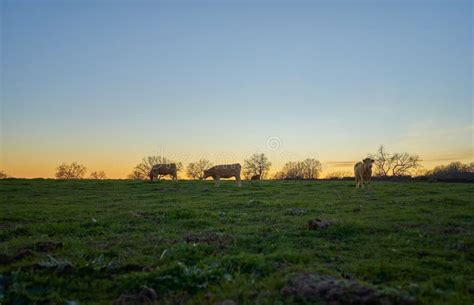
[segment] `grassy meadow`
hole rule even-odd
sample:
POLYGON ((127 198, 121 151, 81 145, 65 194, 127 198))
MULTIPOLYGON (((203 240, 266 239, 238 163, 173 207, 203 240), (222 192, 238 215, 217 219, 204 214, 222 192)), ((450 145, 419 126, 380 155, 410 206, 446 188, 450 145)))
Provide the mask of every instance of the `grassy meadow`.
POLYGON ((215 188, 212 181, 160 181, 156 182, 108 180, 79 180, 73 181, 5 179, 0 182, 0 304, 110 304, 123 294, 136 294, 145 286, 155 289, 160 304, 215 304, 224 300, 232 300, 237 304, 327 304, 324 299, 313 299, 282 293, 289 280, 299 274, 309 272, 332 276, 343 281, 354 281, 381 291, 406 295, 417 304, 473 304, 474 297, 474 184, 374 182, 370 192, 355 189, 353 182, 305 181, 244 181, 240 190, 233 181, 223 181, 219 189, 215 188), (331 226, 316 230, 308 230, 308 221, 316 218, 331 221, 331 226))

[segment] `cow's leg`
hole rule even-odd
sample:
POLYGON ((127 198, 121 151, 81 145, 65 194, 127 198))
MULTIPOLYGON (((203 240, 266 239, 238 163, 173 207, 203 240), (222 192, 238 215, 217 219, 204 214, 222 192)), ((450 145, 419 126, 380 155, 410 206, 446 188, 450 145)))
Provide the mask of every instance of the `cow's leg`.
POLYGON ((356 188, 360 188, 361 186, 361 179, 359 175, 356 175, 356 188))
POLYGON ((241 178, 239 174, 237 177, 236 175, 236 181, 237 187, 241 187, 241 178))
POLYGON ((216 187, 220 187, 220 177, 216 177, 215 180, 215 185, 216 187))

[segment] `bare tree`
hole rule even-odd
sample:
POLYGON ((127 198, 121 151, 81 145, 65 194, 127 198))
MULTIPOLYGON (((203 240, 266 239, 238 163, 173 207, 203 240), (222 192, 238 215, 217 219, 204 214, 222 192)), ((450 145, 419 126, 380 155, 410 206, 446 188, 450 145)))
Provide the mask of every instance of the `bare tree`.
POLYGON ((137 170, 136 167, 127 177, 128 179, 135 180, 145 180, 146 178, 141 170, 137 170))
POLYGON ((322 170, 322 166, 319 160, 309 158, 303 161, 303 166, 304 178, 306 179, 313 180, 318 178, 322 170))
POLYGON ((69 164, 64 163, 57 167, 56 173, 55 175, 57 179, 82 179, 86 172, 86 167, 76 162, 71 162, 73 163, 69 164))
POLYGON ((309 179, 314 180, 312 179, 317 179, 320 175, 322 168, 321 164, 318 160, 309 158, 303 161, 294 161, 288 162, 283 166, 282 170, 275 175, 275 179, 287 179, 292 180, 309 179))
POLYGON ((203 171, 213 166, 213 165, 209 160, 203 159, 198 160, 200 161, 189 163, 186 169, 186 172, 187 176, 193 179, 197 179, 202 180, 203 178, 203 171))
POLYGON ((250 178, 257 175, 261 178, 259 179, 264 179, 266 176, 272 164, 268 159, 264 153, 259 154, 255 153, 249 158, 244 161, 244 166, 243 173, 245 177, 250 178))
POLYGON ((406 152, 402 153, 397 153, 393 154, 391 161, 392 165, 392 176, 400 176, 409 175, 411 171, 420 167, 421 160, 419 156, 415 155, 410 155, 406 152))
POLYGON ((304 179, 304 166, 302 162, 298 161, 299 162, 289 162, 285 164, 283 168, 283 171, 286 175, 286 179, 304 179))
POLYGON ((375 161, 375 176, 385 177, 391 175, 396 176, 400 176, 409 175, 412 171, 421 167, 421 160, 419 156, 415 155, 411 155, 405 152, 401 153, 397 153, 391 154, 385 150, 384 146, 382 144, 378 150, 376 154, 371 156, 375 161))
POLYGON ((275 173, 273 177, 273 179, 278 180, 284 180, 286 177, 285 173, 283 171, 279 171, 275 173))
POLYGON ((4 171, 0 171, 0 179, 4 179, 8 178, 8 176, 4 171))
POLYGON ((91 171, 90 177, 91 179, 95 179, 100 180, 107 179, 106 173, 103 171, 93 171, 92 173, 91 171))
POLYGON ((375 155, 371 155, 371 158, 375 160, 374 164, 375 168, 374 176, 378 176, 383 177, 388 175, 391 168, 391 161, 390 163, 391 155, 387 152, 386 152, 385 148, 382 144, 378 149, 377 153, 375 155))
MULTIPOLYGON (((163 164, 176 163, 177 171, 180 171, 182 168, 182 163, 180 162, 177 163, 170 160, 165 157, 157 155, 158 156, 152 156, 144 157, 140 163, 136 165, 131 174, 127 175, 129 179, 140 180, 145 180, 149 178, 149 174, 152 167, 157 164, 163 164)), ((156 179, 160 179, 162 177, 157 175, 156 179)))

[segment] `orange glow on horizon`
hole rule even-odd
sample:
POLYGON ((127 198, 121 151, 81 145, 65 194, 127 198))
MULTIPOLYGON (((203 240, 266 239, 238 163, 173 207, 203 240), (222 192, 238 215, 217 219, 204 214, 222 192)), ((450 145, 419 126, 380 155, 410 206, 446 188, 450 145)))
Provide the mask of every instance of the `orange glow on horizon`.
MULTIPOLYGON (((10 176, 18 178, 54 178, 56 168, 62 163, 69 163, 75 161, 86 166, 87 170, 85 177, 86 179, 92 171, 104 171, 109 179, 125 179, 131 173, 133 169, 141 160, 141 158, 124 160, 126 159, 107 160, 99 159, 82 160, 79 158, 69 158, 63 162, 57 160, 53 156, 42 158, 41 162, 20 155, 16 158, 2 162, 0 169, 10 176)), ((429 158, 424 158, 421 163, 423 169, 428 170, 440 165, 445 165, 455 161, 466 163, 474 162, 474 154, 463 152, 457 154, 443 155, 430 155, 429 158)), ((346 160, 338 161, 320 159, 323 169, 321 177, 326 177, 327 174, 338 172, 347 172, 352 174, 353 170, 353 166, 357 161, 346 160)), ((291 161, 297 161, 292 159, 274 161, 270 159, 273 164, 269 174, 270 178, 283 167, 284 163, 291 161)), ((187 178, 185 171, 186 165, 196 160, 174 160, 183 163, 183 170, 179 172, 178 176, 181 180, 187 178)), ((243 159, 240 161, 234 161, 243 164, 243 159)), ((218 164, 216 161, 212 163, 218 164)))

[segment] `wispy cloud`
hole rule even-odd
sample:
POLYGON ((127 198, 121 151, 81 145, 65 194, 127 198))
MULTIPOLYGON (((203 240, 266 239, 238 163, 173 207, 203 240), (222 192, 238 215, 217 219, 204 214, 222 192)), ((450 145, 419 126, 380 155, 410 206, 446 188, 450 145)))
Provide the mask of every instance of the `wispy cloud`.
POLYGON ((474 130, 474 124, 466 125, 467 126, 448 128, 438 129, 434 129, 430 126, 418 127, 413 129, 407 134, 400 137, 399 139, 402 143, 413 144, 415 143, 418 144, 421 142, 427 142, 438 141, 441 139, 456 136, 467 133, 473 134, 474 130))
POLYGON ((474 157, 474 149, 470 149, 470 150, 461 151, 452 153, 439 154, 439 155, 423 159, 424 162, 442 162, 461 161, 467 159, 473 159, 474 157))
POLYGON ((346 167, 354 165, 357 162, 355 161, 328 161, 324 162, 327 166, 334 167, 346 167))

